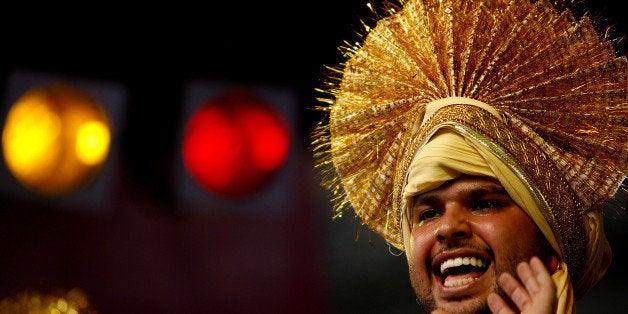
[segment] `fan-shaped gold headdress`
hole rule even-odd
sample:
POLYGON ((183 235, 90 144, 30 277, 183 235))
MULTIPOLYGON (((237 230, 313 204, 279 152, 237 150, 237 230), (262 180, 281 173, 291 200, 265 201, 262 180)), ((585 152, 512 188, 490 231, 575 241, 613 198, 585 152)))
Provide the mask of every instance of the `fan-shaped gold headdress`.
POLYGON ((396 247, 404 249, 399 223, 401 186, 412 156, 425 137, 444 124, 453 124, 490 142, 538 188, 540 196, 548 202, 546 217, 559 237, 568 263, 576 275, 582 267, 587 238, 581 216, 588 212, 601 210, 601 205, 617 191, 628 171, 628 64, 625 57, 617 57, 610 41, 599 37, 588 17, 576 19, 569 10, 558 10, 546 1, 470 0, 409 0, 389 9, 390 14, 369 30, 364 41, 346 49, 347 60, 322 90, 328 97, 320 99, 330 105, 319 108, 329 113, 329 121, 321 123, 313 134, 313 148, 324 183, 335 195, 335 212, 338 216, 351 206, 364 223, 396 247), (449 106, 434 115, 417 131, 415 124, 423 119, 426 103, 449 97, 466 97, 488 104, 497 110, 502 119, 497 119, 474 106, 449 106))

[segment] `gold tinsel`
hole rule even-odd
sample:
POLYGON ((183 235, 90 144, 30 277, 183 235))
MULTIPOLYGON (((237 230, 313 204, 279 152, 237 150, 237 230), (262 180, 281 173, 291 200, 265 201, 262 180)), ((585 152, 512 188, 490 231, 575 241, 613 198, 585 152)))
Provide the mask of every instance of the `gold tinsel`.
MULTIPOLYGON (((399 173, 405 173, 406 160, 415 147, 410 147, 417 139, 412 127, 423 115, 426 103, 439 99, 458 96, 479 100, 496 108, 507 123, 508 133, 502 137, 521 137, 508 153, 517 155, 517 147, 531 147, 535 156, 515 156, 535 182, 544 187, 547 198, 552 198, 552 183, 566 187, 556 189, 560 200, 550 213, 557 221, 554 227, 558 229, 574 224, 569 231, 561 231, 567 252, 574 261, 583 249, 582 226, 576 216, 595 210, 616 193, 628 171, 628 64, 625 56, 616 56, 611 40, 599 36, 589 16, 576 17, 568 10, 547 1, 465 0, 413 0, 382 4, 383 14, 372 28, 366 22, 363 40, 340 47, 346 59, 329 69, 322 88, 321 106, 316 108, 328 114, 312 133, 312 147, 323 184, 334 194, 334 218, 352 209, 366 225, 396 247, 403 249, 399 223, 398 193, 399 173)), ((473 122, 460 117, 461 122, 473 130, 473 122)))

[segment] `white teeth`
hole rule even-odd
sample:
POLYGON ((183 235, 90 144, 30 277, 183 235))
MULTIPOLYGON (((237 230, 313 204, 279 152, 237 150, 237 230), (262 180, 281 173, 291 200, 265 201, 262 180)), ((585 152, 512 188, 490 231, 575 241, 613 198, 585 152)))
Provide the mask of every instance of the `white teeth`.
POLYGON ((484 267, 486 266, 484 262, 482 260, 475 257, 459 257, 455 258, 449 259, 443 262, 440 267, 440 272, 443 273, 448 269, 454 267, 460 266, 463 265, 471 265, 475 267, 484 267))
POLYGON ((464 278, 460 279, 452 280, 445 281, 444 285, 447 287, 455 287, 465 285, 470 283, 477 279, 469 278, 464 278))

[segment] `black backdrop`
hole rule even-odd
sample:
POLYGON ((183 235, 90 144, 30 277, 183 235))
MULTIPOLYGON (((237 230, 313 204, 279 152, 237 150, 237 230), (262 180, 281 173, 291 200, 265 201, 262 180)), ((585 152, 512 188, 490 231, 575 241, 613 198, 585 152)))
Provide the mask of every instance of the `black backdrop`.
MULTIPOLYGON (((318 85, 318 76, 324 65, 334 64, 339 56, 336 47, 343 40, 353 38, 353 30, 359 27, 359 16, 368 13, 360 0, 321 0, 304 2, 254 1, 193 3, 181 2, 137 4, 108 2, 84 3, 3 3, 0 10, 0 84, 4 95, 7 76, 16 69, 44 71, 82 78, 94 78, 120 82, 128 87, 129 97, 122 147, 123 165, 131 185, 156 210, 170 212, 174 206, 174 181, 169 170, 176 153, 174 136, 180 120, 171 118, 181 114, 180 100, 184 83, 193 78, 217 79, 245 84, 284 84, 297 89, 300 101, 298 131, 302 147, 307 146, 309 128, 319 117, 307 109, 315 104, 313 88, 318 85)), ((312 306, 307 312, 365 313, 404 312, 416 309, 406 278, 403 257, 392 256, 382 241, 364 231, 355 241, 358 223, 350 218, 330 223, 328 203, 323 192, 314 189, 313 195, 303 197, 308 209, 318 213, 302 216, 316 220, 309 230, 319 233, 307 247, 315 254, 320 254, 319 264, 302 263, 301 273, 309 272, 308 267, 320 267, 314 273, 322 276, 311 289, 320 289, 320 294, 308 297, 316 300, 288 307, 312 306)), ((626 261, 621 239, 625 235, 626 223, 610 225, 616 259, 609 277, 582 306, 582 313, 597 313, 599 309, 616 309, 619 314, 628 307, 621 299, 622 278, 627 276, 618 263, 626 261)), ((2 218, 5 231, 0 235, 5 247, 12 248, 18 234, 32 231, 33 225, 20 227, 20 223, 34 220, 29 215, 42 215, 42 209, 29 209, 21 214, 13 214, 11 195, 3 195, 2 218)), ((100 309, 125 312, 114 304, 140 304, 132 312, 163 307, 159 296, 134 301, 122 300, 119 293, 103 297, 105 289, 92 288, 91 293, 100 309)), ((137 214, 122 214, 127 225, 109 222, 103 225, 92 219, 45 213, 37 226, 43 225, 46 219, 56 222, 83 223, 89 227, 131 229, 137 214)), ((625 32, 625 11, 620 0, 591 1, 597 9, 611 17, 620 35, 625 32)), ((5 249, 0 260, 2 267, 15 267, 33 257, 17 259, 11 250, 5 249)), ((79 239, 84 229, 70 231, 58 242, 79 239)), ((98 241, 122 241, 103 231, 98 241)), ((158 226, 164 223, 160 219, 141 222, 158 226)), ((20 271, 4 270, 3 274, 28 272, 28 266, 20 271)), ((1 292, 6 295, 10 288, 5 279, 1 292)), ((53 264, 42 272, 54 270, 60 266, 53 264)), ((16 274, 9 282, 13 284, 21 280, 16 274)), ((65 270, 52 277, 58 279, 70 270, 65 270)), ((200 250, 209 248, 196 244, 200 250)), ((207 222, 214 227, 215 220, 207 222)), ((38 241, 33 235, 29 240, 38 241)), ((109 282, 95 275, 102 282, 109 282)))

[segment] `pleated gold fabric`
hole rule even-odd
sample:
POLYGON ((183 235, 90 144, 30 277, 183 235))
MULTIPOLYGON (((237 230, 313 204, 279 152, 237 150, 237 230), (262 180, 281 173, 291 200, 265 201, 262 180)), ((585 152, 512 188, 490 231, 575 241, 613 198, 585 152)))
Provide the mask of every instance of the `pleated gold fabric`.
POLYGON ((341 47, 347 59, 331 69, 322 89, 321 106, 317 108, 329 114, 312 133, 312 146, 323 184, 334 194, 334 218, 352 209, 366 225, 393 245, 403 250, 400 220, 403 186, 412 158, 431 135, 444 126, 455 128, 485 145, 534 189, 538 204, 558 242, 579 297, 599 278, 601 268, 587 266, 600 251, 592 248, 599 242, 600 227, 591 232, 591 226, 599 226, 603 204, 619 190, 628 170, 628 63, 625 56, 617 56, 610 39, 599 36, 588 17, 577 18, 568 10, 558 9, 545 0, 412 0, 389 6, 373 28, 366 27, 363 41, 341 47), (426 116, 427 103, 452 97, 461 97, 486 103, 496 111, 497 116, 478 106, 454 102, 426 116))

